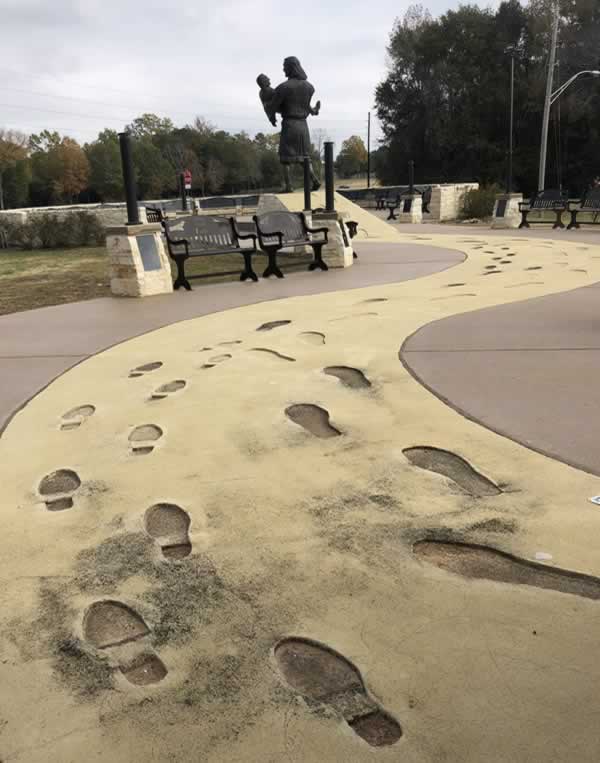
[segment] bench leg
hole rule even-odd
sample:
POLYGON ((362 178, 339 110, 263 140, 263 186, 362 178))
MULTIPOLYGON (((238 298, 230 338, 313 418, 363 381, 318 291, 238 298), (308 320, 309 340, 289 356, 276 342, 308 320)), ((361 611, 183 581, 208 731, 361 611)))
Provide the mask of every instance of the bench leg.
POLYGON ((579 210, 570 210, 571 218, 571 219, 567 227, 568 230, 575 228, 575 229, 579 229, 580 225, 577 221, 577 214, 579 210))
POLYGON ((354 259, 358 259, 358 256, 354 250, 353 251, 353 257, 354 259))
POLYGON ((267 278, 274 274, 278 278, 283 278, 284 276, 282 272, 277 265, 276 258, 276 252, 271 253, 267 251, 268 261, 268 265, 263 273, 263 277, 267 278))
POLYGON ((247 254, 243 254, 244 260, 244 268, 240 276, 240 281, 244 282, 249 278, 256 283, 258 281, 258 277, 254 271, 253 271, 251 259, 251 254, 249 253, 247 254))
POLYGON ((185 275, 184 269, 185 267, 184 263, 187 258, 184 254, 184 256, 178 256, 173 258, 175 261, 177 269, 177 276, 174 281, 173 286, 174 290, 178 290, 182 285, 186 290, 191 291, 191 286, 185 275))
POLYGON ((522 210, 521 212, 522 218, 521 222, 519 226, 519 229, 524 228, 530 228, 530 225, 527 220, 527 217, 529 213, 529 210, 522 210))
POLYGON ((318 268, 323 271, 327 271, 329 269, 327 264, 323 261, 322 256, 322 248, 323 244, 313 244, 314 260, 309 266, 309 271, 313 271, 318 268))
POLYGON ((556 220, 553 226, 553 230, 558 228, 562 229, 566 228, 562 221, 562 210, 555 210, 556 216, 556 220))
POLYGON ((395 213, 394 215, 394 210, 393 208, 389 208, 389 214, 387 220, 393 220, 397 219, 395 213))

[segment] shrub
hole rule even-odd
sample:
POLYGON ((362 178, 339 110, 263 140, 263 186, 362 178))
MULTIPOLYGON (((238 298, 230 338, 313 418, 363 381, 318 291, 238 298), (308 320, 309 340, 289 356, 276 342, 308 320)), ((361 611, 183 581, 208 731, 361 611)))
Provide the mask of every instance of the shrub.
POLYGON ((496 183, 489 186, 485 186, 478 189, 472 189, 466 192, 464 199, 462 218, 467 219, 475 218, 482 219, 492 216, 493 212, 496 195, 502 191, 496 183))
POLYGON ((5 221, 0 221, 0 225, 3 232, 0 236, 10 245, 28 249, 40 248, 45 249, 69 248, 98 245, 103 245, 105 240, 105 232, 103 227, 96 216, 88 212, 78 211, 59 216, 51 213, 30 214, 25 223, 21 224, 5 221))

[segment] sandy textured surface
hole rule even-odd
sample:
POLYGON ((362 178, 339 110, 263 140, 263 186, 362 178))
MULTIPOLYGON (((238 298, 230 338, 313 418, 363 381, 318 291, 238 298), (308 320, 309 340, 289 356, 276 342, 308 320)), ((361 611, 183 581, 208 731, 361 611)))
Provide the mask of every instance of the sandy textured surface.
MULTIPOLYGON (((540 455, 469 422, 426 391, 404 369, 397 354, 405 338, 430 321, 464 311, 569 289, 600 279, 600 262, 576 245, 471 236, 405 237, 397 240, 422 240, 467 252, 466 263, 413 282, 264 303, 183 322, 131 340, 82 363, 54 382, 13 419, 0 442, 3 553, 0 559, 0 758, 4 761, 261 761, 398 761, 416 763, 503 761, 597 761, 600 754, 598 601, 576 593, 508 582, 509 572, 487 574, 478 550, 475 580, 413 553, 413 543, 430 538, 495 548, 552 567, 600 577, 600 509, 587 499, 600 492, 598 479, 540 455), (275 647, 290 636, 323 643, 351 662, 344 675, 353 695, 320 692, 278 661, 275 647), (365 708, 387 714, 401 726, 402 737, 389 746, 373 747, 360 735, 365 708), (409 460, 403 450, 418 447, 444 449, 465 459, 455 481, 428 469, 436 457, 409 460), (496 274, 483 276, 493 251, 517 255, 496 274), (327 367, 359 369, 372 386, 344 384, 357 375, 323 373, 327 367), (73 408, 95 406, 74 428, 73 408), (162 366, 131 377, 129 371, 159 361, 162 366), (70 501, 73 507, 53 510, 52 501, 70 501), (258 327, 281 320, 287 323, 257 332, 258 327), (48 495, 48 484, 68 491, 48 495)), ((455 460, 444 455, 444 470, 450 474, 455 460)))

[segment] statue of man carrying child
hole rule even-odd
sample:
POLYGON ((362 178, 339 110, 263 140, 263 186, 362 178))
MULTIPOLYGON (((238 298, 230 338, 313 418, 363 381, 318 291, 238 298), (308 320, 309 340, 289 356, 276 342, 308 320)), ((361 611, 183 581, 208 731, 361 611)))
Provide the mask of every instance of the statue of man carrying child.
MULTIPOLYGON (((289 169, 291 164, 302 163, 305 157, 310 158, 311 143, 307 120, 308 115, 319 115, 320 101, 312 108, 311 100, 315 90, 312 84, 308 82, 307 76, 296 57, 288 57, 284 59, 283 67, 287 80, 273 89, 269 78, 263 73, 256 78, 260 89, 259 95, 267 117, 273 126, 277 125, 276 114, 280 113, 282 118, 279 151, 280 161, 282 165, 286 192, 292 192, 289 169)), ((316 190, 321 186, 310 165, 312 184, 312 190, 316 190)))

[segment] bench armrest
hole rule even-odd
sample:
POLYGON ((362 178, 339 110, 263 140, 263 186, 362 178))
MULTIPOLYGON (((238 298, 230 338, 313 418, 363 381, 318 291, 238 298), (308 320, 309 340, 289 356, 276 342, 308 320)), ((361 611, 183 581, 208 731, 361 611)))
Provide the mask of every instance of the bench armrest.
POLYGON ((258 237, 261 247, 263 246, 264 238, 268 238, 277 237, 279 240, 279 248, 283 248, 283 233, 279 231, 266 232, 261 229, 259 223, 257 215, 253 216, 253 220, 256 226, 258 237))
POLYGON ((583 200, 583 198, 579 198, 581 199, 572 199, 568 200, 567 204, 567 208, 570 210, 571 209, 571 205, 580 206, 583 200))
POLYGON ((238 230, 235 219, 234 217, 230 217, 229 220, 235 237, 240 240, 252 240, 254 248, 256 248, 257 235, 254 233, 243 234, 238 230))
POLYGON ((525 207, 528 209, 530 209, 530 200, 526 200, 518 203, 519 209, 519 211, 522 211, 525 207))
POLYGON ((325 242, 328 243, 328 228, 326 227, 313 228, 308 226, 306 219, 306 215, 302 211, 301 216, 302 227, 305 233, 316 234, 322 233, 325 237, 325 242))
POLYGON ((305 229, 308 233, 314 234, 321 233, 325 234, 326 237, 328 233, 328 228, 326 227, 313 228, 306 226, 305 229))
POLYGON ((170 256, 174 256, 171 250, 171 246, 184 246, 186 256, 189 256, 189 244, 187 239, 172 239, 169 234, 166 228, 164 228, 164 232, 167 242, 170 256))

